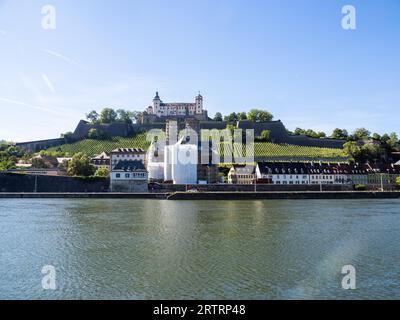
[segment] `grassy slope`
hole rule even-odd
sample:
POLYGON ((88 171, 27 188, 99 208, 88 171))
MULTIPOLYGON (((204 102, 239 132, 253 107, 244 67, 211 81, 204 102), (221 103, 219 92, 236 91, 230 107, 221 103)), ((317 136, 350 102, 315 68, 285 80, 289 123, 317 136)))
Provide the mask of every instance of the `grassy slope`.
POLYGON ((150 143, 146 141, 146 134, 139 134, 134 137, 130 138, 116 137, 111 140, 105 140, 103 141, 86 139, 75 143, 69 144, 65 144, 60 146, 47 149, 47 151, 60 151, 67 154, 71 156, 72 155, 79 152, 83 152, 92 156, 93 155, 99 154, 103 151, 107 153, 117 148, 139 148, 148 149, 150 143))
MULTIPOLYGON (((60 151, 69 155, 72 155, 79 152, 83 152, 92 155, 99 154, 104 151, 109 152, 117 148, 129 148, 138 147, 146 150, 149 146, 149 142, 146 141, 146 134, 139 134, 131 138, 124 138, 116 137, 111 140, 101 141, 87 139, 71 144, 65 144, 58 147, 48 149, 48 151, 60 151)), ((343 150, 339 149, 323 148, 288 145, 284 145, 269 143, 261 143, 257 142, 255 145, 255 157, 269 157, 308 158, 312 159, 323 158, 339 158, 344 157, 343 150)))

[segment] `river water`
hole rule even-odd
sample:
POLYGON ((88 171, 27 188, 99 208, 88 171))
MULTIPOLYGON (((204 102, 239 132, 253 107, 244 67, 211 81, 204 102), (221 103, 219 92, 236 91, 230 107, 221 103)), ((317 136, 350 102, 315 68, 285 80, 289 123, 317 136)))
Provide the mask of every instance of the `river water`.
POLYGON ((215 201, 189 201, 97 199, 0 199, 0 299, 360 299, 400 299, 400 200, 319 200, 215 201), (342 268, 346 265, 353 265, 356 271, 356 290, 342 289, 342 268), (54 267, 56 290, 44 290, 41 280, 49 275, 41 272, 45 265, 54 267))

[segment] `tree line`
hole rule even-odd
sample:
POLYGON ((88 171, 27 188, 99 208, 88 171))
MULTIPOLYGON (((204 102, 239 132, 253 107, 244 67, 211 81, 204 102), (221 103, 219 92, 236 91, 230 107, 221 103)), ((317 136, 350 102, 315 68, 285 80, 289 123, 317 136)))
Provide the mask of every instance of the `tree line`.
POLYGON ((219 112, 216 113, 213 119, 215 121, 221 122, 224 121, 232 123, 239 121, 248 120, 254 122, 265 122, 272 121, 274 117, 269 111, 258 109, 252 109, 248 112, 233 112, 228 115, 224 116, 219 112))

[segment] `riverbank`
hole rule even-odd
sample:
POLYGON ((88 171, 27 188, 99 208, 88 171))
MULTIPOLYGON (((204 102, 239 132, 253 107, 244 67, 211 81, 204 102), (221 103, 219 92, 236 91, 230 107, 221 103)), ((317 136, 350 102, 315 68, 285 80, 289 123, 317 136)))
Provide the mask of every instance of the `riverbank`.
POLYGON ((375 192, 369 191, 329 191, 321 192, 277 191, 275 192, 185 192, 163 193, 113 193, 109 192, 105 193, 0 193, 0 198, 25 198, 29 199, 36 198, 57 198, 98 199, 150 199, 173 200, 257 200, 280 199, 284 200, 299 199, 391 199, 400 198, 400 192, 380 191, 375 192))

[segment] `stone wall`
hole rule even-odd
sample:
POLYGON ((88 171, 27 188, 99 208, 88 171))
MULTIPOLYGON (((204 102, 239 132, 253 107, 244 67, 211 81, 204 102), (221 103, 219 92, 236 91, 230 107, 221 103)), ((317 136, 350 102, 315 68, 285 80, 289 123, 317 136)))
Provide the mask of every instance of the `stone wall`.
POLYGON ((120 180, 122 181, 112 181, 110 187, 111 192, 138 193, 148 192, 148 185, 147 181, 137 181, 133 182, 128 180, 129 181, 124 181, 120 180))
POLYGON ((58 146, 64 143, 64 139, 60 138, 56 138, 58 139, 52 139, 35 141, 19 143, 14 144, 20 148, 32 153, 40 151, 49 148, 58 146))
POLYGON ((38 176, 36 177, 31 175, 17 174, 0 174, 0 192, 107 192, 109 189, 109 179, 84 179, 69 177, 45 176, 38 176))
MULTIPOLYGON (((237 125, 239 129, 254 129, 254 136, 259 136, 263 130, 269 130, 271 142, 282 144, 290 144, 294 145, 333 148, 342 148, 345 141, 325 138, 325 139, 312 138, 304 136, 299 136, 289 135, 284 125, 280 120, 263 123, 256 123, 247 121, 239 121, 237 125)), ((120 122, 109 124, 92 124, 82 119, 78 124, 73 134, 73 140, 78 141, 87 138, 90 129, 94 128, 104 133, 108 138, 117 137, 126 137, 140 132, 144 132, 153 129, 165 129, 165 122, 129 124, 120 122)), ((34 152, 64 144, 64 139, 59 138, 39 141, 34 141, 16 144, 17 146, 29 151, 34 152)), ((199 125, 200 129, 206 129, 211 130, 213 129, 224 130, 229 123, 224 121, 219 122, 215 121, 200 121, 199 125)), ((185 123, 180 121, 179 126, 180 130, 184 129, 185 123)))
MULTIPOLYGON (((256 190, 254 185, 225 184, 201 185, 172 185, 165 184, 167 185, 159 185, 158 188, 152 188, 150 184, 149 192, 173 192, 186 191, 186 187, 188 190, 193 189, 200 191, 209 192, 252 192, 256 190)), ((320 191, 320 185, 282 185, 262 184, 258 184, 256 187, 257 192, 278 191, 320 191)), ((322 188, 323 191, 349 191, 353 190, 352 185, 323 185, 322 188)))

